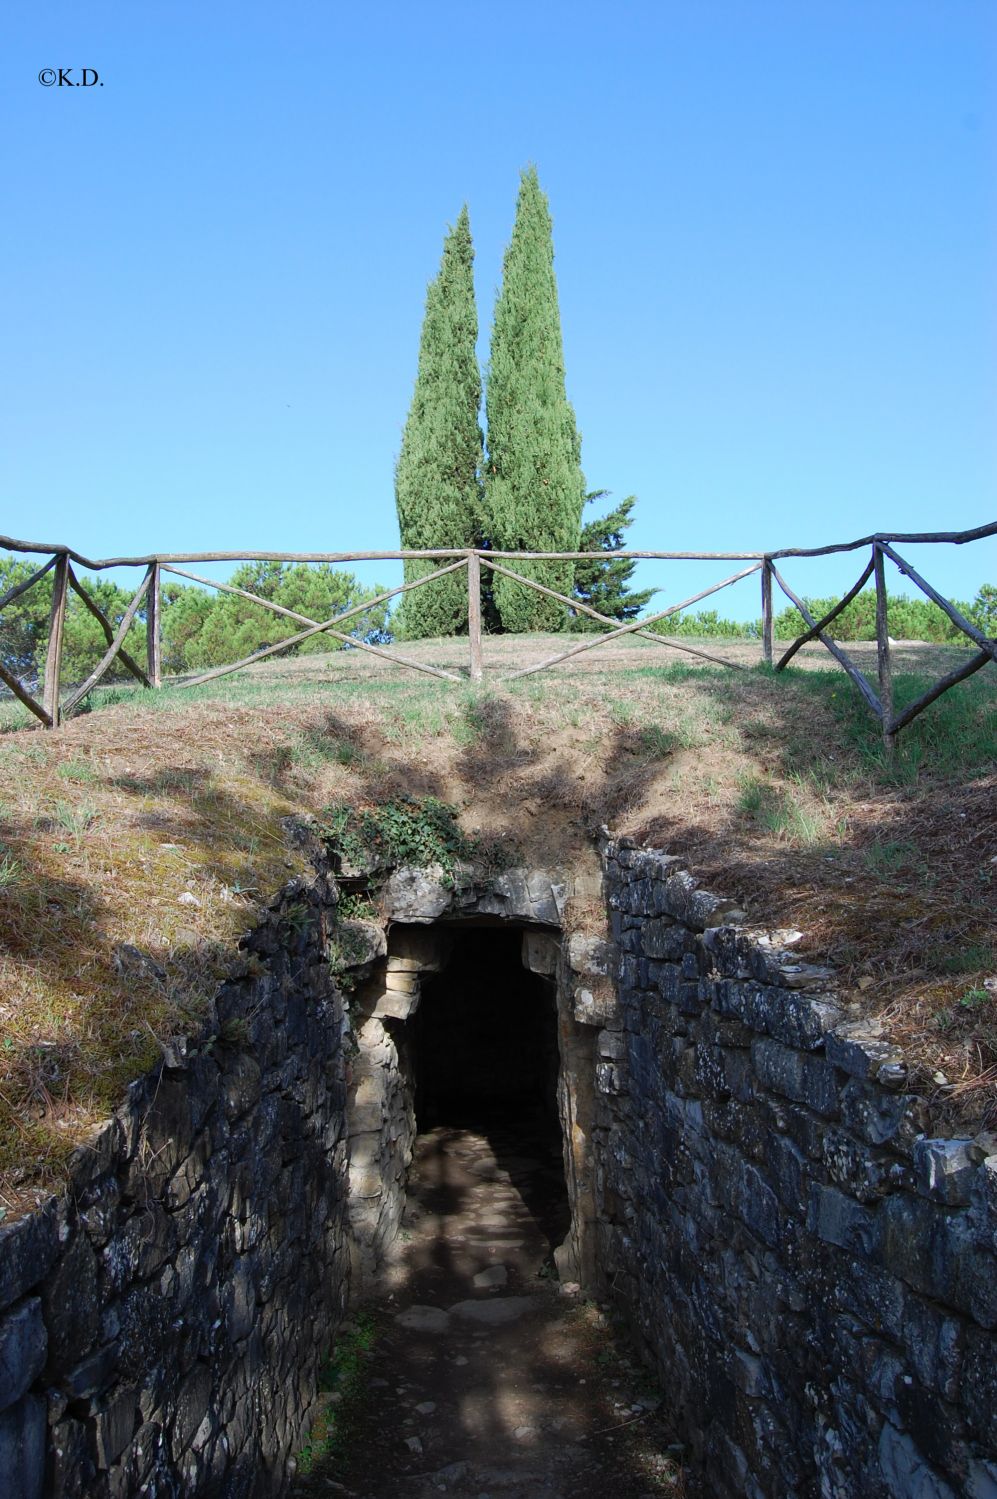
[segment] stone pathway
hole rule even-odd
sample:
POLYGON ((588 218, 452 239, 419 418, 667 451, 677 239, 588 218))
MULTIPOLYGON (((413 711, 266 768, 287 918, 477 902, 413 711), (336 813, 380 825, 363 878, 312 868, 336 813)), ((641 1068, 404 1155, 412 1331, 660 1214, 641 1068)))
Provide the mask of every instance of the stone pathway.
POLYGON ((656 1393, 648 1388, 646 1376, 618 1351, 603 1314, 553 1278, 551 1251, 566 1229, 563 1175, 541 1138, 515 1138, 507 1132, 440 1128, 419 1137, 402 1235, 369 1306, 378 1331, 365 1367, 365 1390, 342 1410, 348 1433, 330 1456, 297 1482, 294 1494, 337 1494, 362 1499, 437 1499, 600 1499, 632 1499, 684 1492, 676 1462, 665 1453, 656 1393))

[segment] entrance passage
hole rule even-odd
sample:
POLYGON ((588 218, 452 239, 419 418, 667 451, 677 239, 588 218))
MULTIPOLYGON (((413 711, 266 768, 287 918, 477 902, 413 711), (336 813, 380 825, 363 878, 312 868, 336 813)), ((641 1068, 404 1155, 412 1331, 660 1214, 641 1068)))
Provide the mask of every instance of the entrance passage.
POLYGON ((551 1123, 557 1123, 556 1088, 558 1062, 556 1009, 553 983, 523 968, 521 956, 523 932, 519 929, 479 927, 457 933, 448 965, 440 975, 423 982, 423 998, 414 1021, 418 1078, 416 1112, 420 1130, 444 1122, 484 1123, 491 1114, 504 1120, 540 1109, 551 1123))
POLYGON ((461 927, 455 935, 449 961, 439 976, 423 979, 421 1004, 412 1021, 412 1061, 414 1065, 416 1124, 420 1137, 452 1130, 468 1131, 482 1138, 499 1174, 515 1186, 545 1243, 545 1255, 549 1255, 568 1233, 570 1219, 557 1100, 558 1058, 556 998, 553 982, 525 969, 522 962, 523 930, 502 926, 461 927))

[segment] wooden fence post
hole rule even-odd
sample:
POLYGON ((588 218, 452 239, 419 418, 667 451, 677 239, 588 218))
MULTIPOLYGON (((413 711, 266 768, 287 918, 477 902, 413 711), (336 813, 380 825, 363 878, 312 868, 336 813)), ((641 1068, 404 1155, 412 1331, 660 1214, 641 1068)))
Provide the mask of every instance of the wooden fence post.
POLYGON ((883 736, 884 748, 887 756, 891 756, 895 748, 896 734, 889 729, 894 717, 893 708, 892 674, 888 628, 888 615, 883 552, 878 543, 873 543, 873 554, 876 595, 876 618, 879 695, 882 711, 883 736))
POLYGON ((150 565, 151 582, 146 602, 147 618, 147 674, 153 688, 160 688, 162 684, 161 671, 161 591, 160 564, 157 562, 150 565))
POLYGON ((61 660, 68 592, 69 558, 66 552, 58 556, 55 564, 44 682, 44 707, 50 719, 50 728, 58 728, 60 721, 60 690, 61 660))
POLYGON ((761 573, 762 607, 762 631, 763 657, 766 664, 772 667, 774 654, 773 643, 772 575, 772 564, 770 559, 766 556, 761 573))
POLYGON ((467 557, 468 577, 468 622, 470 655, 469 664, 469 673, 471 681, 480 682, 483 677, 481 635, 481 582, 480 559, 476 550, 470 550, 467 557))

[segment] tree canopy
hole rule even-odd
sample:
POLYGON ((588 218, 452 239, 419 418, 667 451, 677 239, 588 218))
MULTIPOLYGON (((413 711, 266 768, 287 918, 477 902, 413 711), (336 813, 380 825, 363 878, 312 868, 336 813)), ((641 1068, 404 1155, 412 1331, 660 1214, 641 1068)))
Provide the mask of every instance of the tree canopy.
MULTIPOLYGON (((482 522, 481 486, 482 436, 479 421, 481 382, 476 353, 477 319, 473 285, 473 249, 466 205, 445 240, 439 273, 428 288, 415 388, 395 472, 395 496, 403 549, 480 546, 482 522)), ((395 619, 396 632, 406 639, 455 634, 467 629, 467 583, 463 571, 406 594, 395 619)), ((405 582, 413 582, 444 563, 411 559, 404 563, 405 582)))
MULTIPOLYGON (((565 388, 564 356, 554 267, 550 211, 533 166, 522 173, 513 234, 504 258, 502 284, 495 310, 486 393, 487 455, 485 470, 485 510, 488 541, 495 550, 577 551, 585 488, 580 461, 580 439, 565 388)), ((502 628, 509 631, 557 630, 566 626, 566 607, 510 580, 496 576, 493 594, 502 628)), ((575 579, 571 562, 517 564, 515 570, 569 596, 575 579)))
MULTIPOLYGON (((575 563, 574 597, 605 615, 622 622, 637 618, 654 594, 654 588, 633 592, 628 586, 637 564, 634 559, 598 557, 599 553, 621 550, 625 547, 624 531, 632 524, 631 514, 637 498, 631 494, 606 514, 583 524, 578 550, 593 552, 593 559, 575 563)), ((582 631, 596 631, 605 628, 590 617, 580 613, 572 619, 572 629, 582 631)), ((609 490, 591 491, 586 497, 586 505, 607 498, 609 490)))

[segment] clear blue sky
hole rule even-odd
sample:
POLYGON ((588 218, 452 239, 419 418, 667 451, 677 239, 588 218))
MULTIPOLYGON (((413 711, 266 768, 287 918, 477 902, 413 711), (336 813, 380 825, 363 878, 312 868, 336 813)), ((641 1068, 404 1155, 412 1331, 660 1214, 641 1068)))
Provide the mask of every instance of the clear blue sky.
MULTIPOLYGON (((390 0, 382 4, 7 0, 0 20, 3 177, 0 278, 4 291, 0 532, 70 543, 91 554, 218 548, 355 549, 398 545, 391 477, 414 378, 425 285, 436 272, 445 228, 468 201, 475 247, 483 358, 522 166, 534 160, 552 207, 569 391, 579 420, 588 485, 639 495, 630 544, 671 550, 815 545, 874 530, 972 527, 997 517, 997 7, 988 0, 658 0, 654 3, 390 0), (96 68, 104 87, 41 88, 42 67, 96 68)), ((932 581, 958 597, 997 577, 997 542, 920 557, 932 581)), ((793 568, 799 589, 815 594, 853 581, 857 565, 793 568)), ((675 569, 646 577, 679 598, 716 569, 675 569)), ((755 580, 748 596, 725 612, 757 613, 755 580)))

